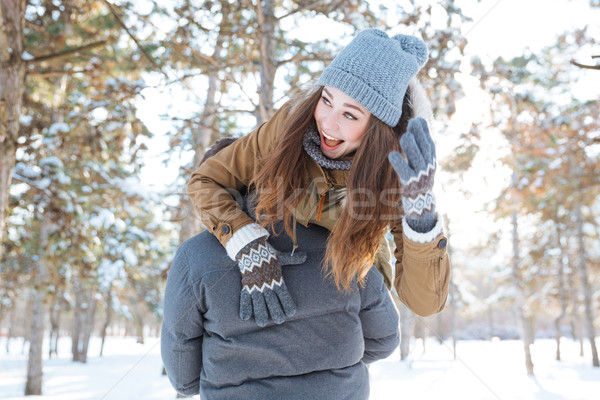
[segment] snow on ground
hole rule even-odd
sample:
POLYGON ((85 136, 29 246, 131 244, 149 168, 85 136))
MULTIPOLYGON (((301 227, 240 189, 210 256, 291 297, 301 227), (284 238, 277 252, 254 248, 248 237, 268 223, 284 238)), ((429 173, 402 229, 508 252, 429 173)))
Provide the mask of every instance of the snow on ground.
MULTIPOLYGON (((597 400, 600 392, 600 368, 592 368, 589 346, 585 348, 586 357, 579 357, 579 344, 566 339, 561 345, 563 362, 555 361, 555 344, 554 340, 538 339, 532 348, 536 378, 526 377, 523 359, 523 347, 520 341, 460 341, 457 346, 457 360, 453 359, 450 341, 440 344, 434 340, 427 340, 425 353, 421 341, 413 342, 413 353, 408 361, 400 362, 398 351, 388 358, 370 366, 371 382, 371 400, 403 399, 518 400, 532 399, 547 400, 597 400)), ((145 345, 136 344, 135 338, 108 337, 103 357, 98 357, 100 342, 98 338, 91 339, 88 364, 70 362, 70 340, 66 337, 59 342, 59 357, 44 361, 43 396, 23 396, 26 375, 27 347, 23 348, 21 339, 11 341, 10 352, 6 355, 6 338, 0 339, 0 399, 13 400, 126 400, 137 399, 152 400, 175 399, 175 394, 166 376, 161 376, 160 344, 159 338, 148 338, 145 345)))

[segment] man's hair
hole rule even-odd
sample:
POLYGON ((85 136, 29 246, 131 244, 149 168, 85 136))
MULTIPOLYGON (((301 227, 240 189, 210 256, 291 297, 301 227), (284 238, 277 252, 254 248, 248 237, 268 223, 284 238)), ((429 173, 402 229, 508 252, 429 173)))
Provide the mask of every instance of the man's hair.
POLYGON ((206 160, 213 156, 223 149, 227 147, 234 142, 238 138, 226 137, 218 140, 204 153, 203 157, 200 162, 199 165, 203 164, 206 160))

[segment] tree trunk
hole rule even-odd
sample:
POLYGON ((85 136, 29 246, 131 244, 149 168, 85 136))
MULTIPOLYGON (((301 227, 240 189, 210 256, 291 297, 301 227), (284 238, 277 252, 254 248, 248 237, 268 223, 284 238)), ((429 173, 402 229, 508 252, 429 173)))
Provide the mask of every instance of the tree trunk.
POLYGON ((48 357, 51 358, 53 353, 56 355, 58 354, 57 349, 59 335, 60 323, 60 318, 62 306, 62 293, 59 292, 57 295, 53 296, 49 310, 50 325, 49 338, 49 348, 48 357))
POLYGON ((424 318, 416 315, 415 320, 414 331, 414 335, 415 339, 420 338, 422 341, 423 348, 423 352, 421 353, 425 354, 426 352, 426 343, 427 331, 424 318))
POLYGON ((129 337, 134 335, 131 332, 131 321, 125 321, 124 324, 124 336, 129 337))
POLYGON ((16 301, 13 301, 12 306, 10 310, 9 321, 6 343, 6 353, 8 354, 10 351, 10 341, 13 336, 14 336, 14 332, 17 312, 16 311, 17 305, 16 301))
POLYGON ((25 395, 42 395, 42 377, 43 373, 42 362, 42 348, 44 332, 44 297, 42 289, 34 289, 33 298, 34 296, 33 311, 31 317, 31 331, 29 352, 28 359, 27 378, 25 390, 25 395))
MULTIPOLYGON (((454 273, 451 273, 450 280, 449 294, 450 310, 450 333, 452 338, 453 356, 455 360, 457 356, 456 351, 457 343, 456 322, 456 318, 458 298, 459 292, 454 277, 455 277, 454 273)), ((448 236, 452 236, 451 234, 450 223, 447 214, 444 214, 444 222, 446 226, 448 236)), ((453 250, 452 246, 448 246, 447 250, 449 256, 452 260, 453 250)))
MULTIPOLYGON (((22 331, 23 338, 21 350, 21 355, 24 355, 30 341, 31 337, 31 331, 30 326, 26 326, 29 319, 26 319, 21 316, 15 326, 18 328, 22 327, 22 331)), ((33 315, 34 299, 34 292, 31 290, 27 297, 26 308, 23 315, 28 316, 33 315)), ((21 329, 17 329, 17 335, 12 335, 18 337, 21 329)))
POLYGON ((25 391, 25 395, 42 395, 42 377, 43 373, 42 362, 42 349, 44 333, 44 306, 45 296, 44 292, 47 278, 46 253, 48 242, 48 219, 42 217, 40 235, 40 252, 37 271, 32 291, 33 302, 33 306, 31 314, 31 324, 30 343, 28 359, 27 376, 25 391))
POLYGON ((452 341, 453 354, 453 358, 455 359, 457 358, 457 354, 456 350, 457 346, 456 318, 457 300, 457 290, 456 285, 453 279, 451 279, 450 284, 450 300, 451 304, 450 311, 450 326, 452 341))
POLYGON ((78 277, 76 277, 73 282, 73 289, 75 293, 75 306, 73 310, 73 328, 71 337, 72 339, 72 361, 75 362, 80 361, 80 341, 82 328, 83 298, 83 291, 81 279, 78 277))
POLYGON ((74 286, 76 301, 74 309, 72 340, 72 360, 76 362, 87 363, 87 353, 89 341, 93 327, 96 306, 95 291, 91 290, 86 294, 81 277, 77 277, 74 281, 74 286))
POLYGON ((112 318, 113 309, 112 305, 113 301, 112 296, 112 290, 110 286, 108 290, 105 295, 106 303, 105 319, 102 330, 101 335, 101 346, 99 356, 101 357, 103 354, 103 350, 105 342, 106 335, 107 329, 111 322, 112 318))
MULTIPOLYGON (((523 343, 525 356, 525 363, 528 376, 534 376, 534 366, 532 360, 530 348, 532 341, 531 328, 530 330, 528 318, 525 311, 525 302, 526 296, 520 279, 519 266, 520 262, 519 249, 519 241, 518 230, 517 211, 512 211, 513 237, 513 255, 512 278, 512 283, 515 290, 515 296, 514 307, 518 318, 521 335, 521 339, 523 343)), ((513 181, 515 178, 513 175, 513 181)))
MULTIPOLYGON (((60 317, 61 315, 59 310, 59 313, 57 317, 57 322, 56 333, 54 339, 54 344, 52 345, 54 352, 55 355, 58 356, 58 344, 60 336, 60 317)), ((61 309, 62 311, 62 307, 61 305, 61 309)))
POLYGON ((4 305, 4 304, 1 300, 0 303, 0 333, 2 330, 2 324, 6 310, 8 307, 4 305))
POLYGON ((415 314, 407 307, 400 301, 398 296, 394 294, 392 297, 400 315, 400 336, 401 334, 399 349, 400 347, 400 360, 402 361, 407 359, 410 353, 410 341, 414 330, 414 326, 415 314))
MULTIPOLYGON (((5 228, 5 219, 8 208, 9 193, 12 177, 12 172, 16 159, 15 153, 17 148, 25 75, 26 65, 20 56, 23 52, 25 11, 26 7, 26 0, 0 0, 0 21, 2 25, 0 32, 0 243, 3 243, 3 235, 5 228)), ((0 259, 4 248, 0 245, 0 259)))
POLYGON ((580 346, 580 357, 584 357, 585 352, 584 351, 584 336, 582 327, 581 318, 580 319, 578 315, 577 333, 578 337, 580 346))
MULTIPOLYGON (((192 168, 196 168, 200 163, 206 150, 218 137, 218 124, 216 94, 219 81, 218 76, 220 62, 221 64, 224 37, 225 33, 230 30, 229 26, 231 23, 229 16, 230 12, 230 4, 226 1, 221 1, 221 10, 222 18, 219 30, 220 33, 216 41, 212 57, 214 64, 209 65, 207 74, 208 82, 208 87, 204 107, 200 119, 202 125, 198 128, 194 143, 195 151, 192 168)), ((200 219, 195 210, 193 204, 186 195, 185 200, 182 199, 181 204, 185 211, 180 233, 180 243, 194 236, 202 230, 202 225, 200 219)))
POLYGON ((567 302, 564 284, 564 273, 566 257, 564 246, 562 244, 562 237, 560 228, 557 223, 556 230, 556 235, 557 245, 560 249, 560 254, 558 262, 558 271, 557 275, 558 281, 558 287, 559 301, 561 309, 559 316, 555 319, 556 343, 557 341, 556 354, 556 360, 561 361, 561 356, 560 343, 562 335, 561 328, 561 321, 565 316, 567 312, 567 302))
POLYGON ((584 319, 585 331, 590 342, 592 355, 592 362, 594 367, 600 367, 600 361, 598 357, 598 352, 595 341, 594 316, 594 312, 592 296, 592 291, 590 285, 588 276, 586 256, 584 244, 583 222, 581 212, 581 205, 577 200, 574 205, 575 209, 575 214, 577 234, 578 254, 577 268, 579 272, 583 294, 584 308, 585 317, 584 319))
POLYGON ((439 344, 442 345, 445 339, 446 334, 445 336, 444 330, 442 313, 438 313, 436 316, 437 331, 436 338, 439 344))
POLYGON ((527 327, 529 331, 529 335, 530 341, 531 344, 535 344, 535 339, 536 341, 535 334, 535 314, 528 314, 527 317, 527 327))
POLYGON ((570 301, 569 312, 569 321, 571 332, 571 336, 574 341, 580 341, 580 356, 584 356, 583 349, 583 340, 580 327, 581 325, 579 315, 579 307, 576 286, 574 279, 575 268, 572 260, 568 253, 567 254, 568 267, 569 272, 567 275, 567 288, 570 301))
POLYGON ((489 304, 488 307, 487 315, 489 328, 489 336, 490 342, 494 337, 495 330, 494 319, 494 310, 491 304, 489 304))
POLYGON ((80 342, 79 357, 79 361, 82 363, 86 363, 89 343, 94 324, 94 319, 96 310, 96 306, 95 291, 91 289, 87 299, 85 313, 83 313, 82 330, 82 337, 80 342))
POLYGON ((275 0, 260 0, 256 2, 257 33, 258 33, 260 61, 259 69, 260 75, 260 81, 258 89, 259 99, 259 107, 257 115, 257 125, 269 119, 274 113, 273 95, 274 87, 274 80, 277 67, 275 61, 275 28, 277 19, 274 14, 275 4, 275 0))
POLYGON ((135 330, 137 339, 137 343, 144 344, 144 325, 142 313, 142 309, 141 311, 139 302, 135 307, 133 315, 135 326, 135 330))

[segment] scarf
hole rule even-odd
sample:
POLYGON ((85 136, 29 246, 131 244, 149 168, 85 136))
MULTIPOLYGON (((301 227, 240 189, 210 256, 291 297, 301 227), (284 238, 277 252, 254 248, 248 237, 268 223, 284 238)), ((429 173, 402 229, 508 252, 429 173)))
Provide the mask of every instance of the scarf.
POLYGON ((322 152, 320 146, 320 136, 317 132, 309 131, 304 135, 303 142, 303 148, 311 157, 314 160, 322 167, 335 170, 349 170, 353 161, 350 160, 333 160, 325 156, 322 152))

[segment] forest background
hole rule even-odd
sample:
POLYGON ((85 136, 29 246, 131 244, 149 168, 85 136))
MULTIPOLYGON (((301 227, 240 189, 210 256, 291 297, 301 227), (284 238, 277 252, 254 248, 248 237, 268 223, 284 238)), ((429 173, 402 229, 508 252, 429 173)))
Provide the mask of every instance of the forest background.
POLYGON ((6 337, 7 352, 11 338, 24 337, 28 344, 27 395, 42 392, 43 359, 53 356, 60 336, 71 336, 73 361, 86 363, 90 336, 135 335, 141 343, 147 335, 159 335, 163 290, 170 260, 179 244, 202 229, 185 195, 185 181, 207 147, 220 137, 243 135, 270 116, 287 98, 312 79, 357 32, 369 27, 421 36, 430 48, 430 58, 419 76, 433 103, 435 120, 431 128, 438 146, 437 199, 449 233, 453 265, 451 291, 446 309, 434 318, 418 318, 401 306, 402 358, 410 354, 410 337, 434 336, 440 340, 521 339, 527 373, 535 374, 530 347, 536 338, 556 338, 556 357, 560 359, 561 336, 580 342, 580 353, 588 352, 595 368, 599 366, 595 337, 600 311, 600 162, 598 22, 599 0, 531 1, 534 7, 567 7, 561 18, 570 18, 566 10, 578 10, 576 22, 541 38, 535 24, 552 23, 531 15, 530 38, 507 18, 493 31, 494 16, 508 1, 358 1, 229 0, 160 2, 154 1, 0 0, 0 260, 0 334, 6 337), (512 31, 521 33, 522 46, 516 51, 507 48, 512 31), (41 354, 44 336, 49 343, 48 354, 41 354))

